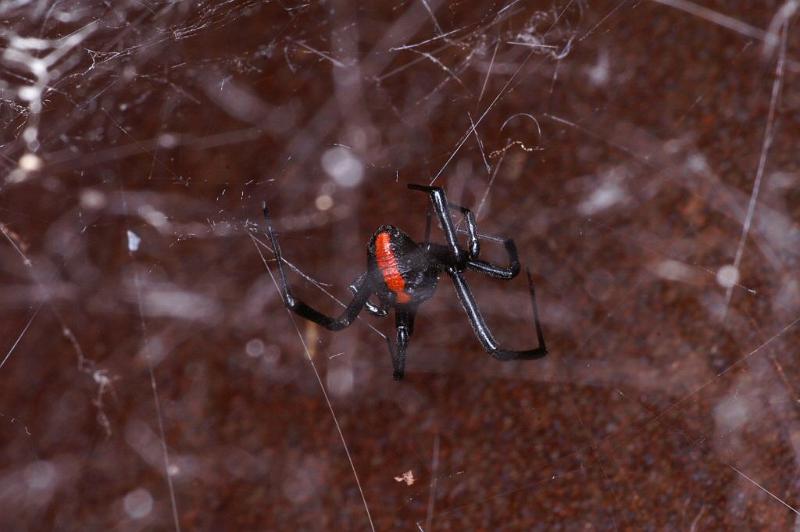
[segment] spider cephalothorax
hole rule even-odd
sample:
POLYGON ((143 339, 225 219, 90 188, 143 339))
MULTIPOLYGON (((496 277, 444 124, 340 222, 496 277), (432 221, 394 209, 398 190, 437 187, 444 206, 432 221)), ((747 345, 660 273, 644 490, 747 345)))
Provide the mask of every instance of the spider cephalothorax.
POLYGON ((396 345, 389 344, 396 380, 402 379, 405 369, 406 349, 414 327, 414 320, 418 306, 434 294, 440 274, 447 273, 453 282, 458 297, 478 338, 486 351, 499 360, 532 359, 543 357, 547 352, 538 316, 533 286, 529 277, 535 325, 539 345, 536 349, 518 351, 501 349, 490 332, 462 275, 468 269, 506 280, 512 279, 519 273, 519 263, 515 244, 510 238, 503 241, 509 260, 509 266, 503 267, 479 260, 480 247, 474 215, 468 209, 448 203, 442 188, 411 184, 408 188, 429 193, 447 243, 443 245, 430 242, 431 215, 428 210, 425 240, 418 244, 396 226, 381 225, 370 240, 367 249, 367 270, 349 287, 355 296, 338 318, 331 318, 294 297, 285 276, 280 247, 265 204, 264 211, 268 234, 276 256, 283 298, 287 307, 299 315, 330 330, 340 330, 350 325, 363 308, 377 317, 385 317, 391 309, 395 309, 397 336, 396 345), (461 248, 456 237, 456 232, 449 209, 460 210, 467 220, 468 249, 461 248), (378 299, 377 305, 368 300, 374 293, 378 299))

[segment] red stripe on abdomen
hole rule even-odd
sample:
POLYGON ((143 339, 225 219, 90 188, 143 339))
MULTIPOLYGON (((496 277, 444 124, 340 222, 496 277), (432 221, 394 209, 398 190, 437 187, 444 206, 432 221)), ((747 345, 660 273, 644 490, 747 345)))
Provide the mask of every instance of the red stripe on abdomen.
POLYGON ((405 292, 405 283, 397 265, 397 261, 391 246, 391 239, 389 233, 383 232, 376 237, 376 258, 377 264, 382 274, 384 281, 388 287, 396 296, 397 302, 402 303, 407 303, 411 301, 411 296, 405 292))

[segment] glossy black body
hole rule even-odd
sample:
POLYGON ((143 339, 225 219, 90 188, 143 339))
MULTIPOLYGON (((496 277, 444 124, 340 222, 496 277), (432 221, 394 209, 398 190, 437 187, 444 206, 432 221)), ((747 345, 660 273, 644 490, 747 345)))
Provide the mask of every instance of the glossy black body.
POLYGON ((479 259, 480 247, 474 215, 469 209, 448 203, 442 188, 411 184, 408 188, 428 193, 446 239, 445 245, 430 242, 431 214, 428 210, 425 239, 418 244, 396 226, 383 225, 374 233, 367 247, 367 271, 356 279, 350 288, 354 296, 339 317, 333 319, 294 297, 285 275, 280 247, 265 204, 264 211, 268 234, 277 260, 282 296, 287 307, 299 315, 333 331, 340 330, 350 325, 363 308, 377 317, 385 317, 394 308, 396 317, 396 343, 389 345, 396 380, 402 379, 405 371, 406 349, 414 328, 415 318, 419 305, 434 295, 440 275, 446 274, 451 278, 457 295, 475 333, 485 350, 498 360, 535 359, 546 355, 547 351, 538 315, 534 287, 528 275, 538 347, 530 350, 508 350, 500 348, 492 335, 462 274, 466 269, 509 281, 518 274, 520 267, 515 244, 510 238, 503 242, 509 259, 509 266, 498 266, 479 259), (460 246, 450 213, 451 209, 459 210, 466 218, 468 244, 466 249, 460 246), (399 301, 397 286, 394 290, 386 281, 394 282, 391 273, 395 270, 402 278, 405 292, 410 298, 405 302, 399 301), (381 234, 388 234, 392 267, 385 266, 389 256, 380 250, 377 240, 381 234), (368 300, 373 293, 378 299, 377 304, 368 300))
POLYGON ((384 306, 405 305, 411 307, 416 307, 426 300, 431 298, 435 292, 442 269, 441 265, 432 260, 428 249, 416 243, 413 239, 400 229, 392 225, 382 225, 375 232, 371 238, 367 248, 367 271, 373 281, 376 294, 384 306), (409 303, 397 303, 396 296, 387 285, 377 260, 376 241, 381 234, 388 235, 392 254, 396 262, 397 272, 403 279, 405 291, 412 299, 409 303))

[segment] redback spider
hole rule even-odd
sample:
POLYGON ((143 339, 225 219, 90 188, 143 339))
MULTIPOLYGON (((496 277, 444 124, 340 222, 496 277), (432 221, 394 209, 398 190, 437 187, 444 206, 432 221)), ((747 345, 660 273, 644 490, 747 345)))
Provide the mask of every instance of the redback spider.
POLYGON ((442 188, 411 184, 407 188, 428 193, 443 230, 447 243, 443 245, 430 242, 431 212, 428 211, 425 238, 422 243, 416 243, 404 232, 392 225, 381 225, 370 239, 367 249, 367 269, 349 288, 355 295, 339 317, 333 318, 320 312, 294 296, 285 276, 281 251, 265 202, 263 207, 267 230, 276 257, 282 295, 286 306, 300 316, 332 331, 337 331, 348 327, 365 307, 373 316, 386 317, 391 309, 395 310, 397 335, 396 346, 389 342, 389 350, 392 358, 395 380, 401 380, 404 376, 407 345, 414 329, 415 316, 420 305, 433 296, 441 273, 447 273, 453 282, 458 298, 469 319, 473 329, 485 350, 498 360, 535 359, 545 356, 547 351, 538 315, 534 288, 528 271, 528 275, 538 347, 530 350, 507 350, 499 347, 483 318, 462 273, 468 269, 502 280, 510 280, 518 275, 520 267, 516 246, 511 238, 502 241, 510 261, 508 266, 498 266, 478 259, 480 248, 475 217, 469 209, 449 203, 442 188), (468 249, 461 248, 456 236, 456 232, 449 210, 458 210, 465 216, 468 236, 468 249), (378 299, 377 305, 368 300, 374 293, 378 299))

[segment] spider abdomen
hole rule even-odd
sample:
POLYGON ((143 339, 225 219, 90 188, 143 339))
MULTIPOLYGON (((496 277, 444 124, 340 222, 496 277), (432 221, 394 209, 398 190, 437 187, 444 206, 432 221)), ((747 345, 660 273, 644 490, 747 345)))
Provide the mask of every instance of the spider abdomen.
POLYGON ((391 237, 389 232, 379 232, 375 241, 377 266, 381 273, 385 284, 391 292, 395 294, 397 303, 405 304, 411 302, 411 296, 405 290, 405 280, 400 271, 398 261, 391 242, 391 237))
POLYGON ((438 272, 430 263, 424 250, 402 231, 391 225, 382 225, 374 234, 368 247, 369 267, 380 274, 384 290, 378 291, 378 295, 384 302, 404 305, 420 303, 433 295, 438 279, 438 272))

